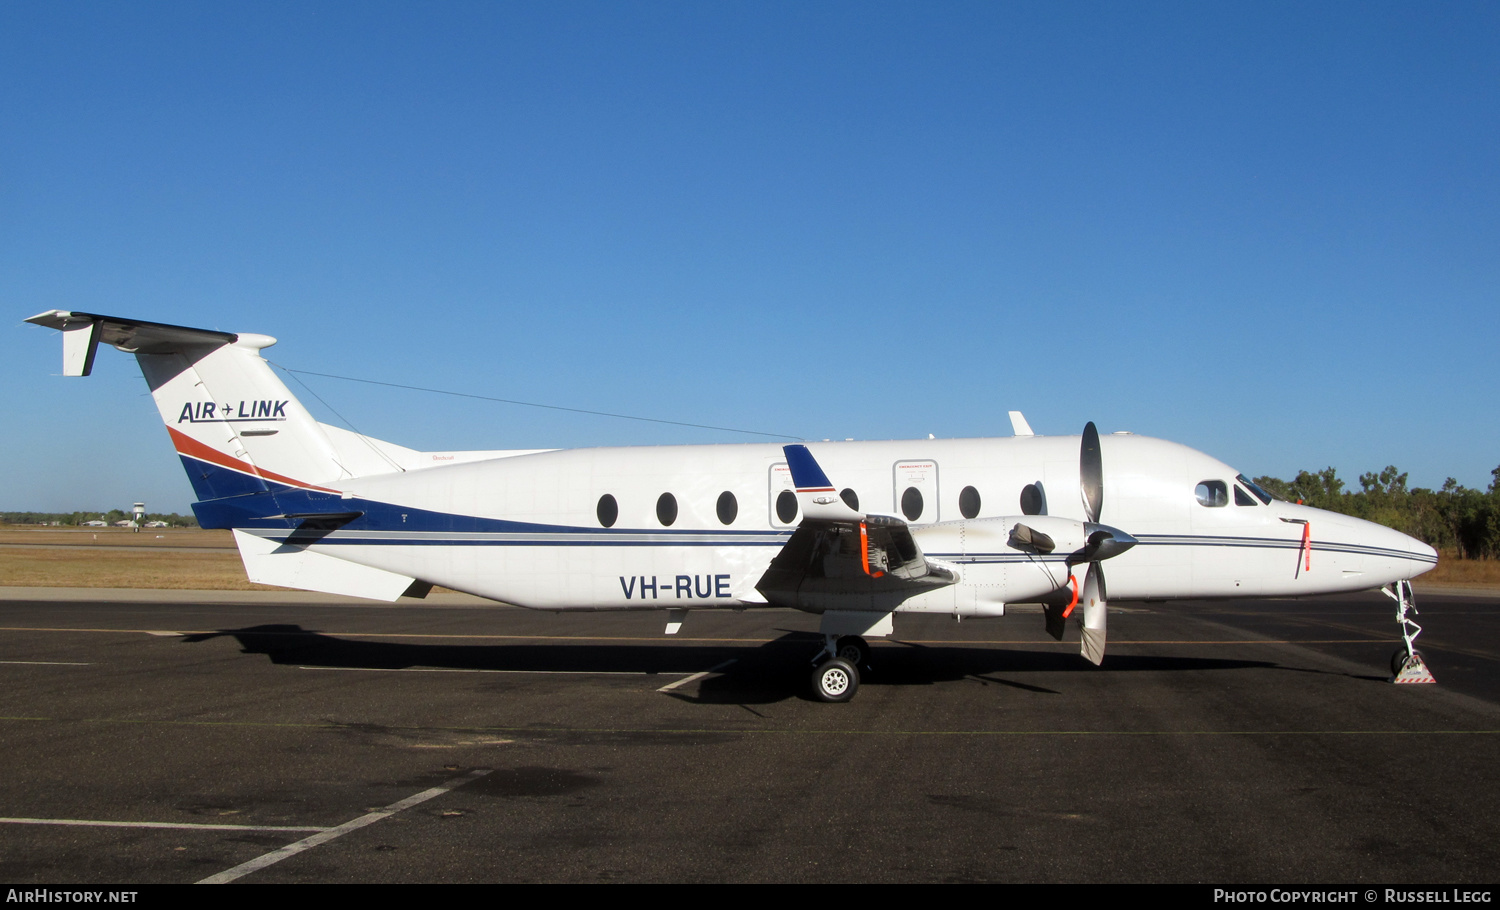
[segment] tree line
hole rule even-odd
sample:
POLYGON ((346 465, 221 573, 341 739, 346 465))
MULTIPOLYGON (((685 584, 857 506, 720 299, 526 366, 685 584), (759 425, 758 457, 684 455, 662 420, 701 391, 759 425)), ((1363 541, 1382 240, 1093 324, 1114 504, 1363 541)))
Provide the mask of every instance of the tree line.
MULTIPOLYGON (((102 519, 112 524, 116 521, 133 518, 132 513, 119 509, 105 511, 80 511, 60 513, 33 511, 14 511, 0 512, 0 523, 45 525, 80 526, 89 521, 102 519)), ((198 527, 197 520, 193 515, 184 516, 174 513, 147 513, 142 521, 164 521, 171 527, 198 527)))
POLYGON ((1301 471, 1291 482, 1268 476, 1254 478, 1255 483, 1277 497, 1383 524, 1444 550, 1455 551, 1460 558, 1500 558, 1500 466, 1491 472, 1493 480, 1485 491, 1462 487, 1451 477, 1436 491, 1424 488, 1407 489, 1408 474, 1388 465, 1383 471, 1363 474, 1359 477, 1360 490, 1349 490, 1331 466, 1317 472, 1301 471))

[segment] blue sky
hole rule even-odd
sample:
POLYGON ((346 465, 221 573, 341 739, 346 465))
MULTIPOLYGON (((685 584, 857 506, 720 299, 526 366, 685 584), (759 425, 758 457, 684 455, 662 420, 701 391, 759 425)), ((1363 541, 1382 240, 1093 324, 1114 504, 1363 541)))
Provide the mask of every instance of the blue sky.
MULTIPOLYGON (((185 511, 192 497, 131 357, 104 350, 91 379, 61 379, 57 336, 20 320, 49 308, 75 309, 278 336, 268 358, 286 367, 811 438, 1008 435, 1007 409, 1022 409, 1039 433, 1076 434, 1085 422, 1186 442, 1257 476, 1336 466, 1346 479, 1395 463, 1418 485, 1487 485, 1500 458, 1495 357, 1500 312, 1500 7, 1492 3, 246 3, 0 4, 0 299, 12 317, 0 335, 5 443, 0 452, 0 509, 129 506, 185 511)), ((427 449, 742 441, 750 437, 462 400, 305 377, 360 432, 427 449)))

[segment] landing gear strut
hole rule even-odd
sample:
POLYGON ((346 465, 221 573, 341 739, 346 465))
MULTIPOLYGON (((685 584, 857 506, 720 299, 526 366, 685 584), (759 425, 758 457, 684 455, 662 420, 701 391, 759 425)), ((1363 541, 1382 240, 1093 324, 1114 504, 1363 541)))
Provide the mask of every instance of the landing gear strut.
POLYGON ((1382 592, 1397 602, 1397 620, 1401 627, 1404 644, 1393 654, 1391 662, 1393 684, 1436 683, 1426 665, 1422 655, 1413 645, 1422 628, 1411 618, 1418 613, 1410 580, 1402 580, 1382 587, 1382 592))
POLYGON ((848 635, 838 638, 835 644, 835 655, 851 663, 857 668, 863 667, 867 669, 870 655, 870 649, 865 639, 856 635, 848 635))

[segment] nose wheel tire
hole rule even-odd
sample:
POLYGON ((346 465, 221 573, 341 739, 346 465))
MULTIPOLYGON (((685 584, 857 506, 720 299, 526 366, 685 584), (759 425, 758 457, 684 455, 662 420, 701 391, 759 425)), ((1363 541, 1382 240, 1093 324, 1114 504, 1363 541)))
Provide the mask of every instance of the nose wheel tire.
POLYGON ((854 664, 841 657, 834 657, 819 664, 813 672, 812 680, 815 697, 825 702, 847 702, 853 697, 859 686, 858 672, 854 664))
POLYGON ((1423 661, 1423 656, 1420 651, 1413 649, 1410 651, 1405 647, 1401 647, 1396 650, 1391 659, 1391 671, 1393 676, 1399 676, 1406 667, 1409 660, 1413 658, 1419 661, 1423 661))

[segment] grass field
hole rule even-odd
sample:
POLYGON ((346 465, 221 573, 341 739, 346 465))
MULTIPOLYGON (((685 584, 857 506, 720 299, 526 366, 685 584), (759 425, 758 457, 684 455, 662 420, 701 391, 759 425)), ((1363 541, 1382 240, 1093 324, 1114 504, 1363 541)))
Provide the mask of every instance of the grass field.
POLYGON ((0 525, 0 544, 37 545, 49 545, 61 547, 127 547, 180 548, 184 547, 235 550, 232 533, 226 530, 178 529, 145 529, 137 533, 117 528, 59 528, 0 525))
MULTIPOLYGON (((67 529, 0 526, 0 586, 98 587, 225 590, 278 590, 248 582, 229 531, 192 529, 167 529, 135 533, 122 529, 67 529)), ((1435 569, 1419 578, 1422 586, 1500 587, 1500 560, 1461 560, 1446 551, 1435 569)))
POLYGON ((248 582, 230 532, 195 529, 143 530, 138 534, 122 529, 31 529, 0 526, 0 585, 16 586, 234 590, 275 590, 248 582))

